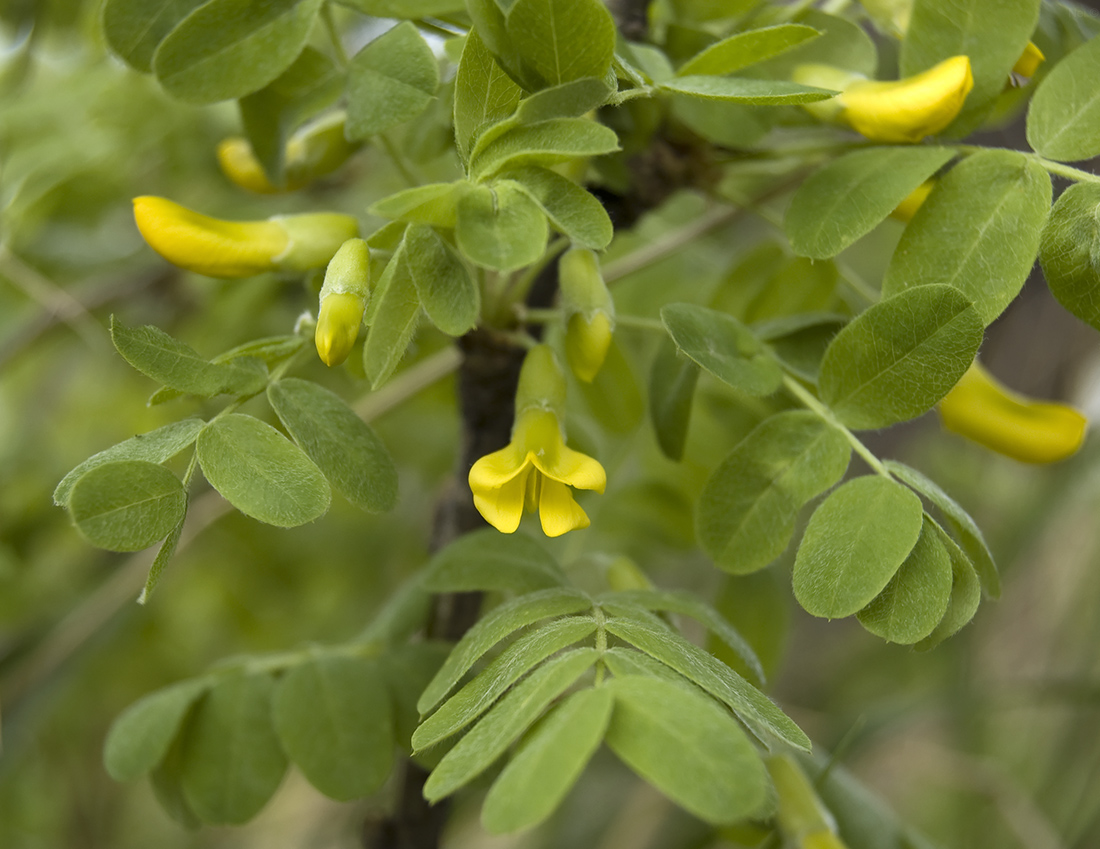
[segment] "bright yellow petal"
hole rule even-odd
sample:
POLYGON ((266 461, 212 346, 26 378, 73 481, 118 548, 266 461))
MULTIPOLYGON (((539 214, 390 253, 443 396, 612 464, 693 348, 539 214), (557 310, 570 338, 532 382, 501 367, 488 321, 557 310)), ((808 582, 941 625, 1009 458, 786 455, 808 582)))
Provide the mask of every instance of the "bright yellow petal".
POLYGON ((1071 407, 1059 403, 1034 401, 1011 392, 1001 385, 976 362, 938 406, 945 428, 977 442, 992 450, 1023 462, 1034 463, 1050 463, 1062 460, 1077 452, 1084 439, 1088 422, 1084 415, 1071 407))
POLYGON ((512 533, 516 531, 522 517, 524 505, 524 496, 527 485, 527 478, 533 473, 529 469, 501 486, 484 489, 473 489, 473 498, 475 507, 487 522, 502 533, 512 533))
POLYGON ((224 175, 236 185, 254 193, 267 194, 276 193, 280 190, 271 184, 259 162, 256 158, 248 141, 241 137, 229 137, 219 143, 216 150, 217 160, 224 175))
POLYGON ((539 500, 539 514, 543 531, 549 537, 556 537, 575 529, 584 528, 590 526, 590 521, 584 511, 577 505, 569 488, 564 484, 545 478, 541 483, 541 490, 539 500))
POLYGON ((337 293, 328 295, 321 301, 315 333, 315 344, 321 360, 331 367, 338 365, 347 358, 356 341, 365 311, 364 299, 353 293, 337 293))
POLYGON ((947 127, 960 112, 967 95, 974 86, 969 57, 960 55, 948 59, 917 75, 894 82, 862 82, 851 85, 840 97, 845 107, 844 117, 853 128, 869 139, 884 142, 916 142, 947 127))
POLYGON ((527 457, 513 441, 504 448, 482 457, 472 465, 468 479, 471 490, 475 492, 487 490, 499 487, 514 479, 528 465, 527 457))
POLYGON ((606 472, 598 461, 582 453, 561 445, 556 452, 533 458, 535 467, 551 480, 557 481, 579 489, 593 490, 602 494, 606 485, 606 472))
POLYGON ((211 276, 229 278, 249 276, 275 268, 275 259, 287 249, 290 240, 283 228, 270 221, 232 222, 205 216, 164 198, 148 196, 133 199, 135 220, 145 241, 165 259, 177 266, 211 276))
POLYGON ((1045 56, 1042 52, 1033 42, 1029 41, 1020 57, 1017 60, 1012 69, 1013 72, 1023 77, 1032 77, 1041 63, 1045 60, 1045 56))

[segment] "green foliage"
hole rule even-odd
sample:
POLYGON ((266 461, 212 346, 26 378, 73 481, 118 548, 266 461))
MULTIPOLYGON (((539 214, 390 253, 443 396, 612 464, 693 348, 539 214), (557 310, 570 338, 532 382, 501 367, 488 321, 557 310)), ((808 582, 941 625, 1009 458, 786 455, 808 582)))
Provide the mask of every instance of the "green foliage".
POLYGON ((122 460, 97 465, 82 475, 72 487, 67 504, 74 525, 93 544, 113 551, 136 551, 147 547, 166 536, 172 528, 181 522, 186 511, 186 494, 178 478, 162 466, 142 460, 122 460))
POLYGON ((735 34, 708 47, 684 63, 677 71, 678 76, 703 75, 722 75, 731 73, 784 52, 802 43, 817 37, 819 33, 811 27, 799 24, 784 24, 735 34))
POLYGON ((1095 328, 1100 329, 1100 306, 1094 296, 1100 285, 1100 185, 1080 183, 1066 189, 1055 204, 1043 233, 1040 249, 1040 261, 1051 292, 1066 309, 1095 328))
POLYGON ((363 48, 353 59, 350 66, 348 84, 349 103, 347 133, 349 139, 360 139, 386 131, 420 114, 431 102, 439 85, 439 68, 433 53, 413 24, 405 21, 363 48))
POLYGON ((649 386, 649 411, 655 434, 662 452, 671 459, 678 460, 682 458, 687 438, 693 400, 700 370, 693 360, 678 354, 675 344, 666 339, 661 344, 651 368, 649 386))
POLYGON ((1087 81, 1094 78, 1100 69, 1100 40, 1094 37, 1060 62, 1042 82, 1036 91, 1027 114, 1027 139, 1032 148, 1042 155, 1058 161, 1074 161, 1096 156, 1100 151, 1097 139, 1100 128, 1100 96, 1087 81))
POLYGON ((491 185, 477 185, 462 194, 457 205, 455 236, 457 246, 464 255, 477 265, 500 271, 511 271, 536 261, 544 252, 548 231, 546 217, 537 204, 518 182, 500 179, 491 185))

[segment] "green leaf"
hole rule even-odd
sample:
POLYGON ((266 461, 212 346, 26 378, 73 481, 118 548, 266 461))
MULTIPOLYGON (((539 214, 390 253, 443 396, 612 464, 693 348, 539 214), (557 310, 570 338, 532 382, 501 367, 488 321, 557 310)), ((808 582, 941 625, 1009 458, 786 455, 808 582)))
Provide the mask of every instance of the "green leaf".
POLYGON ((405 241, 401 245, 391 259, 374 293, 366 317, 371 326, 364 345, 363 358, 365 372, 373 388, 380 386, 393 372, 404 356, 418 326, 421 310, 420 299, 410 272, 405 252, 405 241))
POLYGON ((605 652, 602 659, 610 672, 616 677, 625 677, 629 675, 642 675, 660 679, 679 686, 689 688, 693 686, 681 675, 670 667, 647 654, 631 647, 614 646, 605 652))
POLYGON ((848 465, 851 449, 844 435, 809 411, 789 411, 767 418, 740 442, 710 477, 701 494, 697 512, 697 528, 699 543, 721 568, 734 574, 746 574, 765 567, 780 555, 790 542, 798 513, 807 502, 840 481, 848 465))
POLYGON ((262 522, 281 527, 292 527, 312 521, 326 512, 330 502, 330 489, 322 473, 306 454, 271 426, 251 416, 234 413, 213 420, 201 433, 197 447, 199 463, 208 481, 231 504, 241 512, 262 522))
POLYGON ((609 746, 628 766, 689 812, 714 825, 731 823, 754 814, 766 802, 768 782, 764 766, 752 743, 734 720, 709 698, 657 678, 629 676, 615 679, 604 686, 614 694, 615 706, 605 737, 609 746))
POLYGON ((383 512, 392 509, 396 502, 398 486, 397 472, 387 449, 371 428, 351 410, 340 397, 313 382, 292 378, 286 378, 269 385, 266 395, 273 409, 294 440, 317 466, 334 488, 354 504, 370 512, 383 512))
POLYGON ((677 613, 694 619, 729 647, 743 661, 756 685, 764 684, 764 671, 752 648, 737 630, 720 614, 713 608, 701 601, 694 595, 685 591, 633 590, 619 592, 607 597, 607 604, 613 605, 622 600, 647 610, 677 613))
POLYGON ((371 214, 399 221, 422 223, 449 229, 454 227, 456 222, 456 206, 462 182, 452 182, 450 183, 435 183, 418 186, 398 192, 374 203, 368 210, 371 214))
POLYGON ((1061 60, 1038 86, 1030 102, 1026 129, 1028 142, 1033 149, 1044 157, 1060 161, 1077 161, 1100 155, 1100 90, 1092 83, 1100 77, 1100 37, 1094 37, 1061 60))
POLYGON ((199 418, 189 418, 178 422, 171 423, 148 433, 135 436, 94 455, 73 468, 59 483, 53 493, 54 504, 66 507, 73 486, 83 475, 100 465, 123 460, 139 460, 157 464, 165 462, 193 443, 206 423, 199 418))
POLYGON ((757 105, 785 105, 810 103, 833 98, 838 92, 781 80, 761 80, 755 79, 691 75, 678 77, 658 84, 658 88, 664 91, 706 99, 757 105))
POLYGON ((996 599, 1000 594, 1000 579, 993 559, 980 529, 968 513, 937 484, 915 469, 895 461, 884 461, 889 472, 927 498, 943 515, 959 540, 963 550, 973 563, 985 592, 996 599))
POLYGON ((694 394, 700 371, 698 365, 686 356, 679 355, 675 344, 670 338, 661 342, 650 373, 649 390, 649 410, 658 444, 665 456, 677 461, 682 459, 688 431, 694 394))
POLYGON ((538 78, 523 59, 521 48, 507 32, 504 6, 493 0, 466 0, 467 11, 473 24, 472 30, 478 33, 489 53, 494 57, 510 78, 527 90, 533 91, 543 86, 543 81, 538 78))
POLYGON ((483 181, 506 169, 513 169, 526 165, 548 166, 561 163, 577 157, 599 156, 619 150, 618 137, 614 131, 599 123, 582 118, 558 118, 531 125, 519 126, 500 135, 480 149, 471 159, 469 171, 472 179, 483 181))
POLYGON ((416 706, 418 698, 446 657, 450 646, 444 642, 432 641, 402 645, 387 652, 380 657, 389 685, 394 712, 394 722, 397 741, 406 752, 411 752, 411 738, 421 719, 416 706))
POLYGON ((595 648, 580 648, 562 654, 537 669, 496 704, 443 758, 432 772, 424 786, 424 797, 433 803, 451 794, 479 775, 507 750, 539 717, 550 704, 577 681, 597 660, 599 653, 595 648))
POLYGON ((346 801, 367 795, 379 789, 389 774, 393 763, 394 736, 391 703, 387 686, 377 659, 316 653, 307 661, 291 668, 278 683, 272 703, 273 724, 284 750, 312 784, 330 798, 346 801))
POLYGON ((568 237, 574 246, 601 250, 609 244, 614 234, 611 220, 603 206, 593 195, 572 181, 553 171, 536 166, 528 166, 506 171, 504 176, 513 181, 540 207, 556 230, 568 237))
POLYGON ((170 531, 158 550, 147 574, 146 582, 137 600, 139 604, 145 604, 156 587, 164 570, 175 553, 180 541, 186 518, 186 512, 170 531))
POLYGON ((609 12, 600 0, 515 0, 508 5, 505 22, 507 35, 521 56, 525 66, 548 85, 555 85, 586 77, 603 78, 609 69, 615 48, 615 27, 609 12))
POLYGON ((806 64, 825 64, 873 77, 877 73, 879 61, 875 44, 861 25, 838 14, 830 14, 811 7, 798 15, 798 23, 811 27, 820 33, 819 37, 808 40, 777 56, 749 69, 749 75, 775 79, 789 79, 795 67, 806 64))
POLYGON ((434 99, 439 83, 438 60, 413 23, 407 21, 389 30, 369 44, 353 57, 349 71, 347 137, 353 140, 384 132, 420 114, 434 99))
POLYGON ((131 67, 142 72, 151 72, 153 55, 161 41, 191 12, 203 4, 204 0, 110 0, 104 3, 102 22, 104 35, 110 48, 131 67))
POLYGON ((480 292, 476 281, 472 278, 463 262, 431 227, 421 224, 411 224, 405 234, 405 262, 425 312, 434 325, 451 336, 461 336, 476 325, 480 311, 480 292))
POLYGON ((477 138, 486 128, 511 116, 519 102, 523 92, 502 69, 482 40, 479 27, 470 31, 465 43, 455 77, 454 120, 456 141, 463 161, 467 160, 477 138))
POLYGON ((228 363, 212 363, 198 355, 193 349, 158 328, 151 326, 131 328, 124 325, 112 316, 110 328, 112 340, 117 350, 130 365, 147 376, 173 389, 203 397, 211 397, 218 394, 251 395, 263 390, 266 381, 266 370, 261 362, 253 358, 240 358, 228 363))
POLYGON ((804 42, 819 37, 819 32, 811 27, 799 24, 781 24, 734 34, 710 46, 694 56, 682 65, 677 72, 678 76, 697 75, 724 75, 780 54, 804 42))
POLYGON ((499 180, 491 186, 482 185, 473 187, 462 195, 458 203, 455 236, 458 247, 465 256, 479 266, 500 271, 511 271, 537 261, 544 253, 548 232, 546 216, 519 184, 510 180, 499 180))
POLYGON ((212 362, 219 363, 229 362, 244 357, 250 357, 258 359, 270 366, 284 361, 296 353, 304 347, 307 341, 305 336, 293 334, 259 338, 239 345, 215 357, 212 362))
POLYGON ((966 55, 970 60, 974 83, 960 114, 945 132, 952 137, 963 137, 980 125, 1005 87, 1013 66, 1025 48, 1038 20, 1040 0, 918 0, 914 4, 901 51, 900 62, 902 76, 913 75, 953 56, 966 55))
POLYGON ((211 685, 210 679, 200 678, 183 681, 149 694, 128 707, 112 724, 105 740, 103 758, 107 773, 117 781, 131 781, 153 770, 164 758, 188 710, 211 685))
POLYGON ((689 358, 724 382, 749 395, 766 396, 776 391, 782 384, 782 373, 778 364, 748 328, 729 315, 691 304, 672 304, 661 308, 661 318, 677 347, 689 358))
POLYGON ((153 57, 153 69, 160 83, 170 95, 190 103, 202 104, 241 97, 262 88, 280 75, 302 51, 323 0, 210 0, 186 17, 160 44, 153 57))
POLYGON ((834 491, 817 509, 811 518, 796 556, 793 574, 793 588, 797 600, 811 615, 830 618, 846 617, 862 609, 884 589, 914 547, 921 532, 923 513, 921 501, 913 492, 888 478, 872 475, 850 480, 834 491))
POLYGON ((335 0, 341 5, 352 8, 372 17, 399 19, 417 19, 461 12, 465 9, 465 0, 335 0))
POLYGON ((94 545, 113 551, 136 551, 145 549, 166 536, 183 518, 186 512, 187 497, 181 482, 172 472, 162 466, 142 460, 121 460, 97 465, 79 478, 73 486, 67 504, 72 519, 78 531, 94 545))
POLYGON ((1082 182, 1070 186, 1059 198, 1044 229, 1040 246, 1040 262, 1051 292, 1063 307, 1096 329, 1100 329, 1100 299, 1096 298, 1100 290, 1100 184, 1082 182))
POLYGON ((952 572, 950 594, 946 612, 933 631, 915 646, 918 651, 929 650, 956 633, 972 619, 978 609, 981 598, 981 583, 971 560, 951 538, 938 526, 934 526, 950 557, 952 572))
POLYGON ((820 365, 828 346, 847 322, 847 317, 833 313, 812 312, 789 316, 784 316, 754 325, 752 329, 757 336, 768 344, 774 355, 790 373, 811 384, 818 384, 820 365))
POLYGON ((286 144, 291 134, 299 125, 339 99, 345 87, 345 77, 332 60, 316 49, 307 46, 282 74, 263 88, 240 99, 239 106, 243 126, 253 151, 273 185, 280 186, 284 184, 283 173, 286 144))
POLYGON ((434 556, 422 574, 422 587, 433 592, 510 591, 522 594, 561 586, 566 583, 565 576, 554 557, 530 537, 519 534, 504 535, 493 529, 483 529, 461 536, 434 556))
POLYGON ((162 762, 150 773, 150 782, 157 801, 170 817, 185 828, 193 831, 201 827, 202 823, 186 798, 181 781, 181 774, 183 759, 183 735, 179 735, 171 744, 162 762))
POLYGON ((270 674, 234 674, 219 681, 198 705, 187 727, 180 776, 186 800, 203 821, 214 824, 242 824, 259 812, 276 790, 286 770, 287 761, 273 727, 271 705, 274 680, 270 674))
POLYGON ((957 383, 972 362, 983 337, 983 327, 977 311, 964 294, 950 286, 933 284, 906 290, 869 308, 840 331, 826 350, 821 366, 819 384, 822 399, 845 425, 858 429, 880 428, 919 416, 930 409, 957 383))
POLYGON ((867 233, 890 214, 906 197, 952 158, 954 151, 939 147, 898 146, 865 149, 851 152, 834 160, 808 178, 793 196, 785 217, 785 229, 795 254, 816 259, 832 257, 867 233))
POLYGON ((607 630, 675 670, 727 705, 761 738, 774 737, 796 748, 809 751, 810 742, 804 733, 764 694, 711 654, 689 642, 654 616, 647 619, 623 618, 620 613, 607 621, 607 630))
POLYGON ((545 590, 523 596, 502 604, 480 619, 458 642, 439 671, 421 695, 417 707, 421 714, 426 714, 438 705, 482 655, 506 636, 541 619, 577 613, 591 608, 592 602, 588 596, 576 590, 562 587, 545 590))
POLYGON ((622 351, 617 340, 613 337, 603 364, 591 382, 578 381, 578 387, 595 421, 609 433, 618 434, 630 433, 641 423, 645 410, 645 402, 631 365, 622 351))
POLYGON ((779 317, 817 313, 833 308, 837 304, 836 291, 839 274, 836 264, 830 260, 814 261, 801 257, 793 257, 780 267, 766 285, 756 292, 744 307, 743 320, 754 323, 779 317))
POLYGON ((972 300, 985 325, 991 323, 1019 293, 1035 261, 1042 229, 1049 213, 1052 192, 1050 177, 1037 162, 1020 153, 1003 150, 985 150, 967 157, 944 176, 908 224, 887 269, 883 284, 883 295, 887 297, 911 287, 930 284, 954 285, 972 300))
POLYGON ((926 515, 916 544, 884 589, 871 603, 857 613, 857 618, 866 630, 890 642, 909 645, 928 637, 943 618, 946 612, 952 588, 952 559, 932 520, 926 515))
POLYGON ((494 659, 487 667, 457 693, 446 701, 418 727, 412 738, 414 751, 421 751, 460 731, 484 713, 517 680, 552 655, 584 638, 596 630, 596 620, 590 616, 571 616, 558 619, 525 634, 494 659))
POLYGON ((584 77, 536 92, 525 98, 519 103, 513 119, 517 124, 526 125, 535 124, 557 118, 578 118, 606 103, 611 93, 605 78, 584 77))
POLYGON ((577 691, 552 709, 511 760, 491 787, 482 807, 482 824, 491 833, 507 833, 532 827, 544 821, 555 810, 578 779, 602 740, 610 719, 613 705, 612 690, 603 688, 577 691))

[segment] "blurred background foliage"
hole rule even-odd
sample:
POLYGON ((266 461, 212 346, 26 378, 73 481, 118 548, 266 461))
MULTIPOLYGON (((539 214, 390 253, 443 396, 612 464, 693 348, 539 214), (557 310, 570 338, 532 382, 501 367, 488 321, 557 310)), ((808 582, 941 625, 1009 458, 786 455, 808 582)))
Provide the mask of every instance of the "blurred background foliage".
MULTIPOLYGON (((182 402, 147 408, 151 384, 113 353, 104 325, 111 312, 130 324, 156 323, 208 356, 258 336, 287 332, 314 297, 301 283, 268 276, 226 283, 171 270, 143 245, 131 220, 129 197, 155 193, 232 219, 325 207, 362 215, 368 203, 400 186, 384 156, 368 148, 338 176, 305 192, 274 199, 247 197, 222 177, 213 158, 216 142, 240 129, 232 106, 195 109, 168 100, 149 79, 127 71, 102 47, 94 2, 17 0, 0 4, 0 725, 0 845, 8 849, 180 847, 353 847, 364 821, 379 816, 385 798, 344 805, 328 801, 293 772, 267 809, 245 828, 184 831, 158 807, 146 782, 118 785, 104 773, 99 755, 107 726, 124 707, 156 687, 196 674, 223 656, 348 639, 426 558, 434 498, 453 472, 456 427, 452 386, 446 378, 374 422, 401 469, 400 504, 393 514, 369 517, 339 500, 320 522, 287 532, 230 513, 210 490, 194 492, 194 528, 149 605, 135 605, 150 556, 99 552, 81 540, 49 496, 64 472, 102 447, 177 419, 182 402)), ((611 482, 607 497, 589 503, 594 529, 552 543, 578 576, 601 561, 579 550, 629 553, 658 584, 706 590, 753 641, 772 672, 772 693, 808 733, 938 844, 961 849, 1100 846, 1100 656, 1100 449, 1092 439, 1074 460, 1055 467, 1024 467, 941 431, 933 415, 874 437, 872 449, 925 470, 970 510, 984 530, 1005 577, 1004 597, 982 607, 973 625, 929 654, 882 643, 853 622, 815 621, 797 609, 789 592, 789 561, 745 578, 719 575, 695 548, 691 503, 715 465, 771 408, 731 396, 703 376, 686 459, 678 465, 662 457, 643 418, 645 374, 655 353, 652 340, 624 329, 616 339, 638 388, 611 410, 600 389, 570 401, 572 441, 603 459, 611 482)), ((656 847, 742 846, 734 833, 719 839, 604 754, 549 824, 533 834, 489 839, 477 824, 477 798, 455 813, 449 846, 656 847)), ((684 193, 615 241, 604 267, 623 272, 613 291, 622 314, 651 315, 672 299, 729 298, 729 271, 769 236, 766 226, 743 215, 670 257, 633 270, 630 255, 707 210, 704 199, 684 193)), ((1038 277, 988 334, 983 361, 1012 388, 1100 410, 1100 356, 1094 333, 1056 306, 1038 277)), ((841 257, 871 280, 879 277, 901 226, 889 221, 841 257)), ((362 393, 353 375, 339 369, 323 379, 346 398, 362 393)), ((441 346, 429 330, 419 336, 413 359, 441 346)), ((417 154, 429 170, 440 149, 424 143, 417 154)))

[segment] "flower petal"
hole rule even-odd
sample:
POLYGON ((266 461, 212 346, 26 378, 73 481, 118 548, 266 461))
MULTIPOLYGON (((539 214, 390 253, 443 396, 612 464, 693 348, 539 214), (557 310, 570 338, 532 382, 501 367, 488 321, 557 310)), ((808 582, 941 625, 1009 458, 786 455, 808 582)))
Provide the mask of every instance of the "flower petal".
POLYGON ((535 467, 548 478, 580 489, 593 490, 602 493, 606 485, 606 472, 597 460, 562 444, 556 452, 549 452, 543 456, 532 456, 535 467))
POLYGON ((486 521, 502 533, 514 533, 517 529, 523 514, 524 500, 528 477, 533 471, 528 469, 501 486, 473 489, 473 499, 476 508, 486 521))
POLYGON ((541 484, 541 491, 539 501, 539 514, 543 531, 549 537, 556 537, 575 529, 588 527, 590 523, 588 516, 576 503, 570 490, 565 484, 545 478, 541 484))
POLYGON ((468 480, 472 491, 477 492, 499 487, 510 481, 528 466, 528 459, 525 452, 513 441, 503 448, 480 458, 471 467, 468 480))

